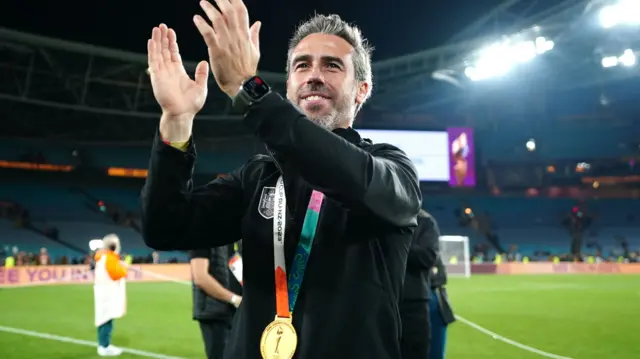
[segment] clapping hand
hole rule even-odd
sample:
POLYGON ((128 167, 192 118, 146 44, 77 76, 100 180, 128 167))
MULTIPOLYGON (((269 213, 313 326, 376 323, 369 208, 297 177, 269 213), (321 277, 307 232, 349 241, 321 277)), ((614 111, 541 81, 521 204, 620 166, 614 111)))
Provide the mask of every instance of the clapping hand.
POLYGON ((249 29, 249 20, 247 8, 242 0, 215 0, 218 10, 208 1, 202 0, 200 5, 211 22, 213 26, 211 26, 199 15, 194 16, 194 23, 203 37, 207 46, 212 70, 217 83, 222 91, 232 98, 237 94, 242 83, 256 74, 260 57, 259 40, 260 22, 255 22, 249 29))
POLYGON ((207 84, 209 69, 206 61, 201 62, 197 65, 193 81, 188 75, 183 65, 179 51, 175 31, 162 24, 158 27, 153 27, 152 36, 148 41, 148 69, 155 98, 162 109, 161 132, 165 139, 171 141, 185 141, 190 138, 193 118, 202 108, 207 96, 207 84))

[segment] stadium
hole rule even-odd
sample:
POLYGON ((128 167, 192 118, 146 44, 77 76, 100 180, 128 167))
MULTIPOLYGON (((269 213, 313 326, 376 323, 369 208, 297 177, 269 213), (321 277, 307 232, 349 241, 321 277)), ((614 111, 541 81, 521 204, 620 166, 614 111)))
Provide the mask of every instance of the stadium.
MULTIPOLYGON (((640 357, 636 336, 640 318, 640 92, 640 2, 636 0, 602 1, 569 0, 552 2, 507 0, 483 14, 439 47, 372 63, 376 90, 353 124, 363 137, 396 145, 408 154, 418 170, 424 208, 436 218, 442 234, 439 247, 449 275, 448 290, 457 321, 451 325, 447 345, 447 359, 477 358, 630 359, 640 357), (464 158, 458 156, 461 146, 467 148, 464 158)), ((121 238, 124 257, 133 264, 127 278, 127 316, 117 322, 113 340, 124 349, 123 358, 203 358, 202 337, 191 316, 191 274, 186 253, 155 251, 144 244, 140 230, 140 191, 147 175, 150 145, 160 114, 147 76, 147 55, 0 27, 0 265, 0 359, 43 358, 59 359, 96 357, 90 241, 114 232, 121 238)), ((193 181, 203 184, 238 167, 264 148, 233 114, 229 101, 210 78, 210 94, 196 122, 199 159, 193 181)), ((281 94, 286 89, 286 73, 261 71, 261 75, 281 94)), ((185 65, 191 74, 197 64, 190 62, 185 65)))

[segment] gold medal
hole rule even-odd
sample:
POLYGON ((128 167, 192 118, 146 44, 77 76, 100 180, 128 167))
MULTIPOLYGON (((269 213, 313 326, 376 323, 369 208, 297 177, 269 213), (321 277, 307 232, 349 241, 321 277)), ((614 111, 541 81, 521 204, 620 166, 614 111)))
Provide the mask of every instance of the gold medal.
POLYGON ((276 316, 274 321, 271 322, 265 329, 262 334, 260 344, 261 355, 263 359, 289 359, 293 358, 297 345, 297 335, 295 329, 292 324, 291 318, 285 318, 276 316))

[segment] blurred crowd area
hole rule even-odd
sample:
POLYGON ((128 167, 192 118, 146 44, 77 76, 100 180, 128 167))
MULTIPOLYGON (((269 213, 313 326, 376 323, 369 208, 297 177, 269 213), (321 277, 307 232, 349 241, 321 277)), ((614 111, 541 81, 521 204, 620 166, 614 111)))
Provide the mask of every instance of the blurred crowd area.
MULTIPOLYGON (((487 196, 473 197, 460 200, 452 196, 425 196, 424 206, 438 221, 442 235, 464 236, 469 238, 468 255, 462 245, 452 246, 443 243, 441 250, 445 260, 452 264, 467 260, 472 263, 533 262, 537 261, 598 263, 605 262, 627 263, 640 262, 640 233, 635 213, 637 206, 633 200, 626 201, 620 199, 576 201, 565 199, 515 197, 509 198, 487 196)), ((117 233, 122 240, 123 250, 122 257, 133 263, 141 264, 186 262, 188 258, 185 252, 159 252, 146 247, 141 236, 134 208, 138 199, 132 191, 107 188, 116 198, 108 197, 94 202, 80 200, 90 192, 100 192, 97 188, 80 192, 61 187, 27 185, 24 189, 31 195, 46 190, 48 195, 30 203, 1 202, 0 211, 0 263, 18 266, 35 265, 65 265, 90 264, 93 258, 88 245, 90 240, 103 237, 110 233, 117 233), (55 199, 55 210, 51 208, 43 198, 55 199), (62 204, 65 209, 61 212, 57 204, 62 204), (114 200, 126 200, 117 204, 114 200)))
MULTIPOLYGON (((85 255, 79 254, 75 256, 70 256, 64 255, 53 257, 49 254, 47 248, 42 247, 38 253, 21 251, 18 246, 12 246, 6 245, 0 251, 0 259, 5 265, 8 258, 13 258, 12 266, 37 266, 60 265, 89 265, 94 261, 93 253, 89 253, 85 255)), ((134 264, 148 264, 171 263, 179 263, 178 259, 174 257, 166 258, 162 263, 160 253, 156 251, 152 251, 146 256, 132 256, 124 251, 120 257, 134 264)))

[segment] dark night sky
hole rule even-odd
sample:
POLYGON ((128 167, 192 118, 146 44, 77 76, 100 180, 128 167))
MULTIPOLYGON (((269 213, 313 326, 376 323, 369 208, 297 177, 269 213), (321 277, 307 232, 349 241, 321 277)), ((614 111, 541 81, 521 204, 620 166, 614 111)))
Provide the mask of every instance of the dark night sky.
MULTIPOLYGON (((315 13, 335 13, 361 27, 365 35, 375 47, 374 61, 380 60, 426 49, 441 45, 460 28, 476 19, 484 12, 501 2, 500 0, 368 0, 335 0, 291 2, 283 1, 245 0, 252 21, 259 20, 263 22, 261 34, 262 59, 260 69, 270 71, 283 72, 287 42, 296 24, 315 13)), ((206 48, 192 21, 193 14, 202 13, 197 0, 134 0, 127 2, 122 0, 100 1, 51 1, 3 0, 0 15, 0 26, 22 31, 141 53, 146 52, 146 41, 153 26, 163 22, 176 30, 183 58, 194 61, 206 59, 206 48)))

